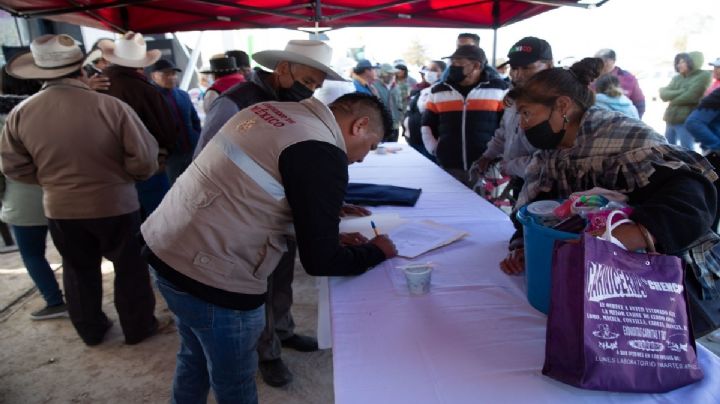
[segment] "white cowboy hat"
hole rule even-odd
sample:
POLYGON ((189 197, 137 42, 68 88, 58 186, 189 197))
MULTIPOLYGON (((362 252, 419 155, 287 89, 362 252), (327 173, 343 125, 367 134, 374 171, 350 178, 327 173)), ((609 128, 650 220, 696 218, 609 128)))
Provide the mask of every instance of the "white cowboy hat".
POLYGON ((332 59, 332 48, 323 42, 315 40, 290 40, 287 44, 284 50, 270 50, 258 52, 253 55, 253 59, 258 63, 266 68, 275 69, 279 62, 284 61, 300 64, 319 70, 327 74, 326 80, 337 81, 347 81, 329 67, 332 59))
POLYGON ((100 49, 96 49, 89 53, 88 53, 86 57, 83 62, 83 66, 90 64, 92 64, 103 57, 102 52, 100 49))
POLYGON ((6 71, 12 76, 22 79, 32 79, 47 80, 61 77, 77 71, 81 66, 84 58, 84 54, 74 39, 70 35, 61 34, 59 35, 44 35, 35 39, 30 46, 30 51, 15 56, 6 66, 6 71))
POLYGON ((113 64, 127 67, 142 68, 152 65, 160 59, 161 55, 161 50, 153 50, 147 51, 147 46, 142 34, 129 31, 122 37, 118 39, 113 43, 99 44, 102 50, 103 58, 113 64))

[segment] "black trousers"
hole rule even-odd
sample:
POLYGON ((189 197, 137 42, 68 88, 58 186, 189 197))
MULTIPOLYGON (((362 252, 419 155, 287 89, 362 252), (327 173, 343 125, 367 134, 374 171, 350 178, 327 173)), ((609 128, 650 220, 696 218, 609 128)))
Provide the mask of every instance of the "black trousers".
POLYGON ((9 227, 6 223, 2 222, 0 222, 0 235, 2 238, 5 245, 6 246, 11 246, 15 245, 15 242, 10 232, 9 227))
POLYGON ((136 236, 140 226, 140 212, 136 211, 125 215, 94 219, 49 219, 49 229, 54 243, 63 259, 63 283, 71 321, 81 338, 87 343, 99 343, 105 334, 108 319, 102 309, 102 277, 100 265, 103 256, 113 263, 115 272, 114 287, 114 301, 126 342, 131 343, 137 342, 152 333, 156 320, 154 316, 155 299, 150 280, 147 262, 140 256, 140 245, 136 236))
POLYGON ((296 241, 292 239, 287 239, 287 246, 288 250, 283 256, 275 269, 267 281, 268 285, 265 308, 266 322, 265 327, 259 339, 257 349, 260 361, 267 361, 280 358, 282 351, 281 341, 290 337, 294 334, 295 324, 291 314, 291 308, 293 301, 292 283, 294 278, 294 267, 297 248, 296 241))

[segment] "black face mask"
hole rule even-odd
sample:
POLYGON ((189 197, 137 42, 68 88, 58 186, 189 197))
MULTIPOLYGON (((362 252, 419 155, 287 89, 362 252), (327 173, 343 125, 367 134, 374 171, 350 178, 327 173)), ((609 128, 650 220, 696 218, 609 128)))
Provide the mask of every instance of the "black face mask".
POLYGON ((466 76, 464 72, 464 67, 460 66, 450 66, 448 73, 447 81, 451 83, 459 83, 463 81, 466 77, 466 76))
POLYGON ((290 88, 280 88, 278 92, 279 97, 281 101, 298 102, 305 99, 312 97, 314 92, 299 82, 295 80, 290 88))
POLYGON ((566 119, 562 129, 558 132, 554 132, 549 122, 549 117, 548 119, 532 127, 525 129, 525 134, 530 144, 537 149, 548 150, 556 149, 561 142, 565 134, 565 123, 567 123, 567 119, 566 119))

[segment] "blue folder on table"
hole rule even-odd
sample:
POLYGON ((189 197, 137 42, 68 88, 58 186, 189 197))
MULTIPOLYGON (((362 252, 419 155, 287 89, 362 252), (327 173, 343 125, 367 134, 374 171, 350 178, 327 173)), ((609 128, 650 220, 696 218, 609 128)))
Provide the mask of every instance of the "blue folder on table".
POLYGON ((408 188, 389 185, 385 185, 358 183, 348 183, 345 202, 354 204, 372 206, 390 205, 395 206, 409 206, 411 207, 415 205, 421 193, 421 189, 408 188))

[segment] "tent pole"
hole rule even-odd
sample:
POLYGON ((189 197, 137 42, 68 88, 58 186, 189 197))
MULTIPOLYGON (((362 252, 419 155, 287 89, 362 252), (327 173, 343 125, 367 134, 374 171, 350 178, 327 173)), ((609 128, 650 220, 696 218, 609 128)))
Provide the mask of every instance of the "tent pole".
MULTIPOLYGON (((315 16, 314 16, 316 27, 318 27, 323 17, 322 14, 322 7, 321 0, 316 0, 315 3, 315 16)), ((316 36, 318 32, 316 30, 316 36)))
POLYGON ((497 28, 493 28, 493 52, 492 56, 493 60, 493 67, 497 66, 497 61, 496 57, 497 49, 497 36, 498 30, 497 28))
POLYGON ((197 61, 200 54, 200 50, 204 35, 204 31, 200 31, 200 34, 190 57, 188 63, 183 72, 183 76, 179 88, 187 92, 192 77, 196 70, 197 61))
POLYGON ((19 41, 21 46, 25 46, 25 44, 26 44, 19 25, 18 18, 19 17, 13 17, 19 41))
POLYGON ((500 24, 500 4, 499 0, 494 0, 492 9, 493 23, 493 52, 492 57, 493 69, 496 65, 497 40, 497 31, 500 24))

